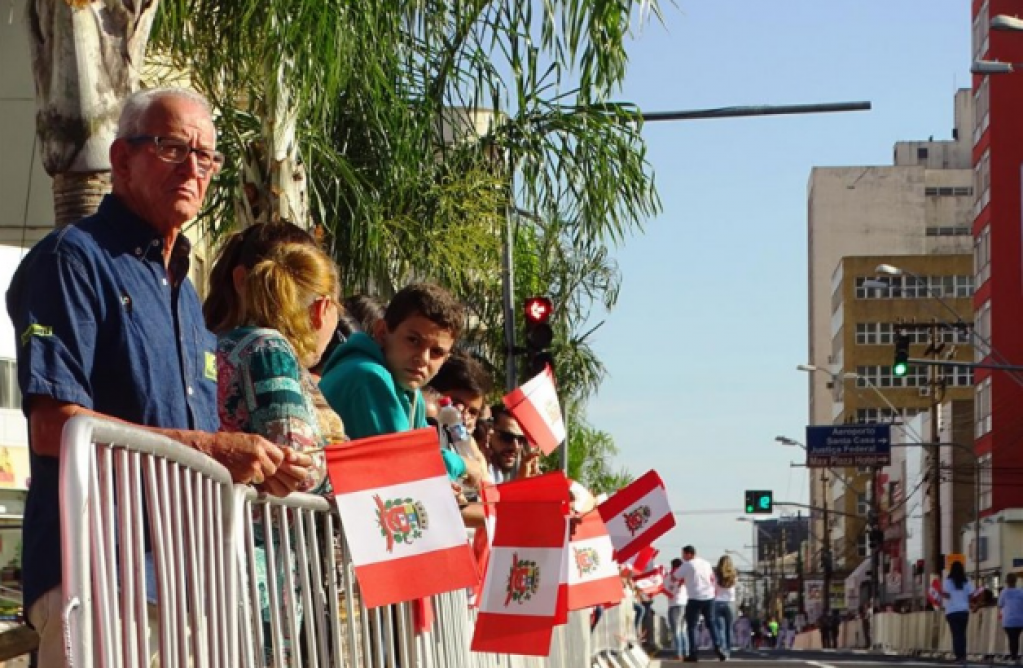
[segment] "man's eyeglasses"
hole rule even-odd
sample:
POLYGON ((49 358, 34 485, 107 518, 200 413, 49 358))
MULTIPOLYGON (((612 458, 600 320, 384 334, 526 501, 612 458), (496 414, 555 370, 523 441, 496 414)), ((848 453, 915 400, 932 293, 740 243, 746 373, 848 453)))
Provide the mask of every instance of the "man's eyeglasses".
POLYGON ((523 447, 528 447, 528 440, 526 436, 503 430, 496 430, 495 433, 500 439, 507 443, 515 442, 523 447))
POLYGON ((153 147, 155 155, 160 159, 169 163, 180 164, 185 162, 192 153, 196 154, 197 160, 197 166, 202 176, 217 172, 224 164, 225 156, 218 151, 191 147, 188 142, 181 139, 149 135, 139 135, 126 138, 127 142, 134 145, 150 143, 153 147))

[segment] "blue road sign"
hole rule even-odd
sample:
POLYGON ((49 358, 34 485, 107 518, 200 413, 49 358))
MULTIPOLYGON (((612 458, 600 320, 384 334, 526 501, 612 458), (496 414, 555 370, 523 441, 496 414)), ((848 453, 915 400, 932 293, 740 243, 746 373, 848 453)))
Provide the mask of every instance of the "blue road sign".
POLYGON ((890 424, 843 424, 845 425, 806 426, 807 467, 824 468, 854 466, 886 466, 891 464, 890 424))

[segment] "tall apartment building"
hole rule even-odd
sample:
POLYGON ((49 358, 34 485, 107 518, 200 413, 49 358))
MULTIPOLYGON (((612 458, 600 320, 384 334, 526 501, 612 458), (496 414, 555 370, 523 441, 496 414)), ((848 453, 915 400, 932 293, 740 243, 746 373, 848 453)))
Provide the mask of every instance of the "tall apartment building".
MULTIPOLYGON (((1023 286, 1021 184, 1023 177, 1023 81, 1019 74, 974 76, 973 85, 977 114, 971 134, 976 196, 973 226, 977 291, 974 297, 979 337, 991 345, 978 344, 978 359, 986 363, 1023 365, 1023 338, 1020 334, 1023 309, 1023 286)), ((976 452, 985 468, 985 491, 981 511, 986 516, 1023 506, 1023 374, 996 370, 979 369, 976 375, 976 452)), ((998 15, 1018 16, 1021 8, 1017 0, 973 0, 973 60, 1023 61, 1023 33, 990 30, 991 19, 998 15)))
MULTIPOLYGON (((843 257, 876 256, 964 255, 972 251, 973 239, 970 232, 974 199, 974 176, 972 166, 973 94, 966 89, 958 91, 954 100, 955 114, 951 140, 904 141, 895 144, 892 166, 814 167, 808 183, 808 253, 809 363, 825 369, 855 372, 856 368, 843 368, 833 349, 834 277, 843 257)), ((836 403, 827 374, 816 373, 809 376, 809 424, 830 424, 845 418, 836 403)), ((823 526, 820 513, 816 513, 811 533, 810 554, 819 555, 823 526)), ((811 505, 820 507, 826 491, 818 476, 811 476, 811 505)))

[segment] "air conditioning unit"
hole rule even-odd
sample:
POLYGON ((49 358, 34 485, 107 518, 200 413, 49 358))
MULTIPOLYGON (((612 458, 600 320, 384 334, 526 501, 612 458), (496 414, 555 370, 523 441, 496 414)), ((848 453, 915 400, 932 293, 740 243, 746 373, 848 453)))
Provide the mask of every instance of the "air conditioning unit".
POLYGON ((919 387, 919 396, 925 397, 929 397, 931 394, 931 387, 929 386, 919 387))

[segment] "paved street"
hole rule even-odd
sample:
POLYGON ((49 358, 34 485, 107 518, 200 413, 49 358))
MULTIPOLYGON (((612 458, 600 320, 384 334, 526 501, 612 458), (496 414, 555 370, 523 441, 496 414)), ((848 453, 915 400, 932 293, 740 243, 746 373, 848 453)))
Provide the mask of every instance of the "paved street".
MULTIPOLYGON (((816 668, 841 668, 861 666, 870 667, 896 665, 908 668, 915 667, 947 666, 960 665, 950 661, 941 661, 842 651, 781 651, 768 650, 764 651, 734 651, 727 664, 740 664, 745 667, 756 668, 777 668, 785 666, 808 666, 816 668)), ((713 652, 704 650, 699 654, 699 664, 720 664, 713 652)), ((680 661, 663 658, 659 660, 661 668, 681 668, 684 664, 680 661)), ((972 662, 968 665, 978 667, 992 665, 988 663, 972 662)))

